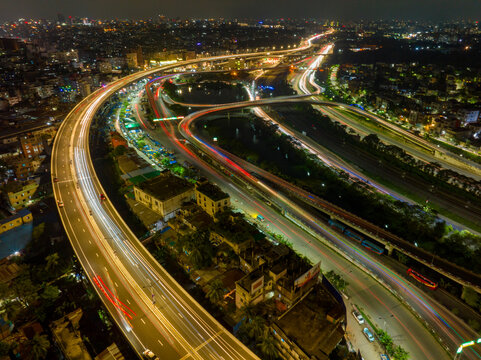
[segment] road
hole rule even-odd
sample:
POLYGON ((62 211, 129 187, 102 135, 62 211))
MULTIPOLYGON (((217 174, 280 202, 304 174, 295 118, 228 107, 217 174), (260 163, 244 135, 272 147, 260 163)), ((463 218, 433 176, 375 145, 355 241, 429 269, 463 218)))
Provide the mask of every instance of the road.
MULTIPOLYGON (((457 172, 462 175, 470 177, 476 180, 481 180, 481 165, 454 154, 445 149, 433 144, 426 140, 413 134, 406 130, 369 112, 356 107, 351 107, 341 103, 339 107, 371 120, 374 124, 369 124, 360 122, 351 116, 347 116, 345 111, 339 111, 339 109, 322 107, 317 108, 322 112, 331 118, 353 129, 363 136, 372 133, 376 133, 381 140, 385 142, 399 147, 417 159, 427 163, 432 162, 437 162, 443 167, 457 172), (435 151, 447 158, 447 159, 437 156, 433 157, 431 153, 425 150, 435 151), (448 159, 456 159, 457 163, 453 163, 453 161, 448 159), (413 144, 418 144, 418 146, 413 146, 413 144)), ((294 89, 300 94, 306 94, 311 92, 306 85, 306 80, 303 73, 291 79, 294 89)), ((310 76, 309 83, 317 92, 319 87, 310 76)))
MULTIPOLYGON (((310 258, 313 262, 322 261, 323 271, 334 270, 341 273, 350 282, 349 294, 356 303, 363 308, 365 312, 372 315, 374 322, 382 326, 383 322, 378 318, 385 317, 390 332, 398 343, 410 351, 413 359, 448 359, 446 353, 406 307, 400 305, 399 301, 373 278, 328 247, 321 243, 318 238, 307 234, 292 223, 279 215, 277 211, 266 205, 252 192, 232 183, 232 179, 212 170, 211 166, 202 159, 183 146, 177 141, 176 128, 170 121, 161 133, 149 130, 149 134, 164 144, 169 143, 177 149, 176 156, 178 161, 187 160, 202 170, 203 174, 226 191, 231 194, 235 207, 239 208, 248 215, 260 214, 266 219, 266 223, 258 223, 259 226, 283 235, 293 243, 296 250, 310 258)), ((367 359, 373 359, 379 357, 379 351, 370 347, 365 342, 361 348, 367 359)), ((363 342, 362 328, 353 328, 353 335, 363 342)), ((325 236, 336 237, 329 229, 325 229, 325 236)), ((164 112, 156 116, 170 116, 173 114, 164 112)), ((417 290, 406 284, 409 289, 416 295, 417 290)), ((369 257, 361 248, 356 250, 369 257)), ((274 204, 278 201, 271 199, 274 204)))
MULTIPOLYGON (((91 160, 89 146, 89 130, 95 114, 103 103, 115 92, 144 77, 180 66, 185 66, 199 62, 220 60, 234 57, 268 55, 264 52, 255 54, 239 54, 197 59, 132 74, 96 91, 81 102, 68 114, 59 129, 53 146, 51 167, 53 188, 61 220, 77 256, 88 277, 116 323, 139 354, 148 347, 163 359, 256 359, 256 356, 206 312, 152 257, 133 234, 107 198, 100 201, 100 194, 106 194, 97 177, 91 160)), ((293 52, 309 48, 312 40, 324 34, 320 34, 306 41, 304 45, 292 50, 269 52, 279 54, 293 52)))
MULTIPOLYGON (((265 191, 269 194, 269 200, 285 209, 289 207, 291 212, 302 218, 304 222, 308 224, 323 237, 328 239, 344 252, 357 261, 378 277, 396 293, 402 296, 407 303, 419 314, 450 349, 450 351, 454 351, 459 343, 474 336, 474 332, 450 313, 431 300, 423 297, 418 290, 401 277, 380 264, 378 259, 368 254, 322 225, 311 216, 290 201, 274 190, 270 189, 265 191)), ((179 125, 181 131, 191 143, 195 144, 211 157, 220 162, 246 181, 250 178, 251 174, 242 167, 246 164, 240 165, 229 156, 225 156, 211 145, 207 144, 188 131, 193 129, 191 123, 192 119, 196 119, 206 114, 210 114, 218 109, 209 109, 189 115, 179 125)), ((423 353, 423 345, 427 343, 426 333, 419 337, 413 336, 409 339, 413 342, 406 345, 412 354, 416 354, 415 359, 430 358, 438 359, 447 358, 438 344, 429 346, 430 351, 423 353), (436 357, 430 357, 437 351, 436 357), (423 342, 418 341, 422 338, 423 342)), ((400 330, 404 336, 418 327, 419 334, 425 332, 424 326, 418 323, 400 330)), ((384 317, 394 315, 389 311, 382 314, 371 305, 369 309, 374 314, 384 317)), ((260 103, 275 103, 275 100, 265 100, 251 103, 251 107, 260 103)), ((259 184, 259 180, 254 178, 251 184, 257 184, 261 188, 267 189, 266 184, 259 184)), ((274 214, 270 219, 278 226, 279 216, 274 214)), ((352 281, 358 281, 367 275, 358 274, 352 281)), ((396 318, 397 322, 405 324, 406 318, 396 318)), ((309 244, 319 243, 318 239, 314 241, 306 241, 309 244)), ((311 254, 301 247, 301 253, 311 254)), ((295 240, 299 235, 293 237, 288 235, 289 239, 295 240)), ((391 304, 391 308, 400 304, 391 304)), ((395 323, 388 326, 395 328, 395 323)), ((226 109, 222 105, 218 108, 226 109)), ((254 169, 261 173, 261 169, 254 169)), ((347 267, 336 267, 343 269, 347 267)))
MULTIPOLYGON (((451 340, 450 346, 452 351, 456 348, 457 344, 465 339, 475 335, 465 324, 461 322, 456 318, 452 316, 449 312, 438 310, 433 311, 432 309, 438 308, 438 309, 442 308, 437 304, 429 300, 426 300, 423 305, 428 311, 427 317, 432 325, 440 334, 444 333, 445 337, 445 341, 451 340), (443 313, 443 319, 449 319, 451 323, 455 324, 458 330, 450 329, 450 325, 446 323, 447 327, 439 326, 439 322, 437 316, 437 314, 443 313), (455 336, 450 336, 449 333, 454 331, 454 333, 458 332, 458 334, 464 334, 458 341, 455 336)), ((262 174, 261 169, 250 168, 246 168, 247 164, 243 163, 241 165, 244 169, 248 169, 250 171, 255 171, 262 174)), ((410 302, 415 310, 417 308, 416 303, 416 299, 409 299, 410 300, 415 300, 410 302)), ((400 294, 406 292, 406 288, 401 287, 402 288, 398 290, 400 294)), ((212 113, 212 109, 199 113, 201 114, 212 113)), ((417 309, 418 313, 422 314, 427 311, 421 309, 417 309)), ((225 186, 226 191, 231 192, 230 186, 226 185, 225 186)), ((261 213, 264 217, 264 214, 257 209, 254 209, 254 213, 261 213)), ((239 164, 238 158, 233 160, 238 164, 239 164)), ((233 159, 232 155, 228 154, 229 159, 233 159)), ((162 116, 171 116, 171 114, 165 114, 162 116)), ((195 104, 187 104, 194 107, 195 107, 195 104)), ((258 114, 256 110, 257 115, 263 116, 262 114, 258 114)), ((272 100, 272 102, 279 101, 277 100, 272 100)), ((203 144, 207 147, 210 146, 203 144)), ((233 107, 230 104, 229 107, 233 107)), ((226 108, 224 105, 222 108, 226 108)), ((281 231, 281 233, 286 233, 281 231)), ((189 159, 190 162, 192 159, 189 159)), ((373 312, 376 314, 376 311, 373 312)))

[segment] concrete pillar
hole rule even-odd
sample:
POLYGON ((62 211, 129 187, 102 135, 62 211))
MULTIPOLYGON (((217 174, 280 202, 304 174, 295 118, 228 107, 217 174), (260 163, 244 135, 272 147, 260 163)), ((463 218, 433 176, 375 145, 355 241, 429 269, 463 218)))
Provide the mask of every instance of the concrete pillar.
POLYGON ((394 249, 394 247, 390 244, 389 243, 385 245, 385 247, 387 251, 389 256, 391 256, 394 249))

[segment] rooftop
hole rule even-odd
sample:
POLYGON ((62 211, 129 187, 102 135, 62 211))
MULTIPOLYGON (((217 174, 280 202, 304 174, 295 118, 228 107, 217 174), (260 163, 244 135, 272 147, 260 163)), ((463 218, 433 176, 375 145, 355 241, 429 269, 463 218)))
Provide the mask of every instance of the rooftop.
POLYGON ((140 189, 159 200, 163 201, 169 199, 173 197, 181 194, 193 188, 193 185, 187 181, 181 178, 174 176, 170 173, 163 173, 157 177, 146 181, 136 186, 140 189))
POLYGON ((198 185, 196 189, 200 192, 214 201, 218 201, 224 199, 229 198, 229 195, 221 190, 218 186, 207 182, 202 184, 198 185))
POLYGON ((252 283, 253 283, 263 276, 264 276, 264 273, 262 268, 257 268, 257 269, 244 276, 243 278, 237 281, 238 284, 247 291, 250 292, 252 283))
POLYGON ((310 356, 314 356, 319 359, 327 359, 329 354, 336 346, 344 334, 341 325, 338 321, 331 323, 326 316, 336 310, 337 318, 344 317, 344 312, 341 305, 337 303, 328 291, 322 285, 318 285, 301 301, 297 304, 283 317, 275 322, 278 327, 305 352, 310 356), (298 320, 303 318, 303 322, 298 320))

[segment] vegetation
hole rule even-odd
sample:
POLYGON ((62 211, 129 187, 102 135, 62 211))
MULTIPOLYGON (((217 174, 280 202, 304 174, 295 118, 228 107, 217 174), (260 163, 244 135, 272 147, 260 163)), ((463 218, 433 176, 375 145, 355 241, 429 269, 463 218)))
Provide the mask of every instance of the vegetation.
POLYGON ((207 298, 213 303, 218 303, 223 300, 224 294, 224 286, 221 280, 219 279, 214 279, 209 283, 208 288, 206 295, 207 298))
POLYGON ((241 308, 242 324, 237 335, 237 337, 253 350, 254 352, 259 353, 259 351, 262 359, 277 359, 279 354, 275 344, 275 340, 272 334, 269 330, 268 324, 262 315, 262 313, 269 312, 269 304, 260 304, 256 305, 248 304, 241 308))
POLYGON ((336 273, 332 270, 331 270, 323 275, 330 281, 332 285, 338 289, 340 291, 342 291, 346 290, 346 289, 349 284, 343 277, 336 273))
POLYGON ((212 264, 212 260, 214 253, 214 249, 212 244, 210 240, 210 232, 205 230, 196 233, 185 236, 180 237, 176 243, 176 247, 178 252, 184 252, 188 257, 189 261, 195 269, 199 269, 207 267, 212 264))
MULTIPOLYGON (((277 131, 277 127, 255 118, 249 120, 231 117, 230 124, 227 128, 222 120, 212 120, 208 122, 198 122, 199 130, 207 138, 218 137, 219 146, 246 160, 351 212, 383 228, 387 226, 392 233, 431 252, 435 250, 437 255, 476 272, 481 272, 481 264, 478 260, 481 255, 481 243, 480 238, 469 233, 452 231, 443 221, 427 208, 411 205, 371 190, 349 179, 348 175, 342 171, 336 171, 326 166, 297 146, 295 140, 277 131)), ((296 105, 308 117, 315 117, 317 126, 347 141, 356 142, 363 151, 377 152, 381 160, 392 163, 397 162, 409 167, 410 159, 400 148, 383 145, 375 135, 371 135, 361 140, 347 133, 343 126, 333 123, 327 118, 323 117, 306 105, 296 105)), ((450 172, 440 170, 435 181, 440 186, 447 181, 450 172)), ((447 184, 451 192, 464 191, 455 186, 447 184)), ((431 163, 425 170, 435 168, 431 163)))
POLYGON ((29 345, 31 348, 31 352, 33 359, 38 360, 46 358, 48 351, 50 347, 50 343, 46 335, 40 335, 36 334, 29 343, 29 345))

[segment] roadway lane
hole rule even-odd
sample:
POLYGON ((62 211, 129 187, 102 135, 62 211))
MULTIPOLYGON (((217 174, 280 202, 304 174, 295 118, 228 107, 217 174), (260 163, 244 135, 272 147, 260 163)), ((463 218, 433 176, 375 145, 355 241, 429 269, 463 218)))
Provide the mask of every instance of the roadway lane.
MULTIPOLYGON (((439 306, 430 300, 424 299, 411 285, 388 269, 378 263, 377 259, 367 254, 361 249, 357 248, 357 245, 353 246, 344 240, 338 235, 333 236, 332 231, 320 225, 301 209, 283 199, 280 205, 285 209, 287 204, 302 216, 304 221, 323 236, 328 238, 345 252, 368 268, 371 273, 375 274, 393 289, 397 294, 405 296, 410 305, 425 319, 429 320, 429 325, 434 328, 437 334, 449 347, 451 351, 454 351, 459 343, 474 336, 472 331, 465 325, 458 322, 450 313, 437 309, 439 306)), ((184 124, 190 123, 189 117, 184 119, 180 125, 182 131, 190 141, 200 147, 212 157, 245 179, 250 175, 241 169, 244 164, 240 164, 241 168, 231 158, 227 160, 210 148, 199 139, 195 139, 189 136, 184 124)), ((274 201, 278 201, 281 195, 273 191, 269 190, 270 194, 270 200, 274 201)), ((190 118, 196 118, 201 114, 212 113, 213 109, 193 114, 190 118)), ((414 328, 411 326, 404 331, 408 331, 414 328)), ((260 182, 256 180, 252 182, 253 185, 260 182)), ((419 338, 413 337, 415 343, 419 338)), ((265 183, 260 188, 266 188, 265 183)), ((418 346, 422 349, 422 343, 418 346)), ((438 351, 442 351, 438 345, 438 351)), ((404 323, 402 319, 400 323, 404 323)))
MULTIPOLYGON (((55 176, 60 180, 54 183, 54 195, 59 207, 60 217, 75 251, 90 280, 115 321, 138 353, 148 347, 163 359, 256 359, 255 355, 228 332, 187 294, 154 259, 139 242, 115 210, 108 199, 100 202, 99 194, 106 194, 96 176, 90 156, 88 142, 91 122, 98 109, 112 94, 136 80, 160 71, 205 61, 214 61, 234 57, 263 55, 268 53, 221 56, 189 61, 133 74, 95 92, 76 106, 64 120, 55 139, 52 156, 52 181, 55 176)), ((307 40, 304 46, 292 50, 272 52, 282 54, 309 48, 313 39, 322 36, 322 34, 307 40)))
MULTIPOLYGON (((395 336, 396 342, 406 348, 411 354, 413 359, 432 359, 431 354, 435 355, 437 359, 448 359, 447 354, 439 345, 433 337, 429 335, 424 327, 405 306, 400 306, 399 300, 383 287, 373 278, 325 245, 316 237, 311 236, 281 216, 272 208, 263 204, 256 193, 237 184, 232 184, 232 179, 212 169, 210 165, 187 149, 179 145, 174 125, 170 122, 165 125, 164 134, 147 130, 148 134, 164 144, 168 143, 177 149, 176 156, 179 161, 187 160, 202 170, 203 174, 231 195, 234 205, 247 214, 261 214, 266 219, 266 223, 258 223, 260 227, 281 234, 291 241, 299 252, 306 255, 314 262, 321 260, 323 271, 335 270, 342 273, 346 280, 350 282, 349 293, 354 302, 370 314, 376 323, 381 324, 378 318, 385 317, 391 334, 395 336)), ((362 348, 367 359, 375 358, 380 354, 367 346, 362 348)), ((355 327, 348 330, 359 339, 363 336, 360 328, 355 327)), ((172 116, 170 112, 156 114, 158 116, 172 116)), ((269 198, 274 205, 279 201, 275 198, 269 198)), ((327 236, 332 237, 331 231, 327 229, 327 236)), ((369 257, 363 249, 356 249, 369 257)))

